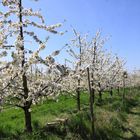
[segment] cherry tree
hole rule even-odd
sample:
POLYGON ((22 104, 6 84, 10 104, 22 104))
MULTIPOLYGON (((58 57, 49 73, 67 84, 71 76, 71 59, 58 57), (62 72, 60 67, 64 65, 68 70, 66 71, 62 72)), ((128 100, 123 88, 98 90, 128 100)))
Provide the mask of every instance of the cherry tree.
POLYGON ((2 84, 2 88, 0 90, 0 97, 5 103, 19 107, 24 110, 25 118, 25 130, 28 132, 32 132, 31 117, 31 105, 37 103, 44 98, 56 94, 55 90, 59 89, 60 85, 57 83, 60 81, 64 71, 61 65, 56 63, 54 57, 60 53, 59 49, 55 51, 44 59, 40 56, 40 52, 45 49, 47 42, 49 38, 47 38, 43 41, 39 37, 34 31, 34 28, 37 28, 39 30, 44 30, 49 33, 58 34, 63 34, 55 30, 62 25, 60 24, 51 25, 47 26, 45 23, 44 19, 39 11, 34 12, 33 8, 24 8, 21 0, 2 0, 1 5, 5 10, 0 12, 0 42, 1 56, 7 56, 2 64, 1 69, 2 78, 0 82, 2 84), (48 72, 47 76, 44 76, 45 74, 36 77, 30 70, 33 65, 43 65, 44 69, 47 66, 48 72), (35 17, 39 19, 39 22, 33 21, 31 17, 35 17), (39 46, 36 50, 32 44, 34 42, 39 46), (26 42, 30 38, 31 45, 26 42))
POLYGON ((121 83, 121 76, 123 71, 123 67, 124 65, 123 61, 116 56, 110 55, 111 54, 106 54, 106 56, 103 60, 101 64, 101 66, 98 73, 99 83, 98 82, 99 89, 99 91, 98 89, 100 99, 102 100, 102 92, 105 90, 109 90, 110 92, 111 97, 113 93, 113 88, 115 88, 119 85, 116 85, 121 83))
POLYGON ((83 65, 85 60, 85 54, 87 49, 85 48, 88 46, 87 35, 85 35, 83 36, 74 29, 73 28, 74 37, 75 38, 71 40, 69 44, 68 42, 67 49, 68 47, 67 51, 69 55, 70 56, 68 61, 70 62, 72 66, 71 67, 67 76, 63 81, 64 88, 63 89, 65 88, 65 91, 69 91, 69 93, 73 93, 74 96, 76 96, 77 104, 77 109, 80 110, 80 97, 81 91, 83 91, 84 90, 86 86, 85 83, 85 79, 84 75, 86 75, 85 72, 85 66, 83 65))
POLYGON ((89 47, 88 46, 87 52, 85 56, 86 57, 85 60, 84 65, 87 65, 89 68, 90 73, 91 77, 92 91, 95 91, 99 93, 99 99, 102 99, 102 92, 107 89, 110 88, 112 91, 112 88, 116 85, 116 81, 117 82, 121 83, 120 76, 123 71, 124 61, 115 55, 112 54, 109 50, 109 49, 107 50, 104 48, 105 44, 108 39, 107 37, 102 39, 100 31, 98 32, 97 32, 95 36, 92 40, 89 47))

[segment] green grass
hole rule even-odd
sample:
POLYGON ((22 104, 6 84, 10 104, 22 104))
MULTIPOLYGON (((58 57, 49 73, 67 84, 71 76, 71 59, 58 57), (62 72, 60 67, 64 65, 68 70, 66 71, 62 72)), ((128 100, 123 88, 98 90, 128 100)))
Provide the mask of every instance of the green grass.
MULTIPOLYGON (((13 108, 5 107, 3 111, 0 114, 0 140, 26 140, 32 140, 30 139, 37 140, 59 140, 63 139, 74 140, 82 140, 87 139, 85 140, 90 140, 91 128, 89 108, 88 101, 89 101, 89 97, 87 93, 81 93, 81 111, 79 112, 77 111, 76 98, 69 96, 62 96, 58 98, 58 102, 51 100, 46 101, 42 104, 37 105, 32 107, 32 120, 33 132, 31 135, 27 135, 24 131, 24 114, 22 110, 18 108, 13 108), (55 120, 59 118, 68 118, 68 121, 66 125, 58 125, 53 128, 47 128, 47 123, 55 120)), ((103 95, 102 103, 98 101, 98 93, 96 96, 94 108, 95 118, 95 122, 96 140, 121 140, 125 139, 130 140, 140 140, 140 90, 132 90, 131 92, 127 89, 125 104, 122 104, 121 92, 119 96, 115 90, 112 98, 106 91, 103 95)))

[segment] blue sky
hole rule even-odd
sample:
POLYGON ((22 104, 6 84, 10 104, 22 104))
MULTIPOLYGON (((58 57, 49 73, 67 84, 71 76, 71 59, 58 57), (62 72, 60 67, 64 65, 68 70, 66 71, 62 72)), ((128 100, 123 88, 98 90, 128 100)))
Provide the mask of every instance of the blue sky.
MULTIPOLYGON (((112 47, 113 53, 117 53, 127 61, 126 67, 129 69, 138 68, 140 68, 140 0, 41 0, 38 4, 40 3, 43 15, 46 17, 46 21, 50 23, 62 22, 65 18, 67 21, 64 25, 64 29, 67 29, 70 33, 71 31, 70 25, 71 25, 75 28, 82 33, 90 32, 89 33, 90 36, 93 36, 98 29, 101 29, 102 31, 103 36, 110 35, 111 35, 111 37, 107 44, 109 48, 112 47)), ((63 36, 64 40, 71 39, 71 35, 72 34, 68 33, 67 34, 63 36)), ((61 39, 56 41, 56 45, 55 43, 55 39, 54 42, 54 47, 58 44, 63 44, 63 39, 61 40, 61 39)))
MULTIPOLYGON (((140 11, 140 0, 41 0, 36 3, 34 2, 32 3, 27 0, 23 0, 25 5, 29 8, 31 6, 36 9, 41 9, 44 16, 47 24, 53 24, 61 22, 66 21, 61 29, 62 31, 69 30, 66 34, 62 36, 53 35, 50 40, 48 44, 48 53, 55 49, 61 48, 66 43, 73 37, 72 34, 71 25, 81 33, 86 33, 88 32, 91 37, 94 36, 95 32, 99 29, 101 29, 103 37, 104 36, 112 35, 110 39, 107 43, 107 47, 109 48, 111 47, 114 53, 116 53, 127 61, 126 67, 130 70, 136 68, 140 68, 140 11)), ((42 32, 38 32, 38 30, 34 30, 42 37, 47 36, 42 32)), ((62 56, 57 58, 58 61, 62 61, 62 56)), ((64 57, 67 57, 64 52, 64 57)))

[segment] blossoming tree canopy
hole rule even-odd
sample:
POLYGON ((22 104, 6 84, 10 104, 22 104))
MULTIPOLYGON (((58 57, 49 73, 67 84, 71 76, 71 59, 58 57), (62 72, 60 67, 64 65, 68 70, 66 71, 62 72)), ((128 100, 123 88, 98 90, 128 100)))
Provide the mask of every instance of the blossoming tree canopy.
POLYGON ((73 58, 69 60, 73 65, 74 66, 69 73, 69 75, 63 80, 70 81, 72 82, 63 82, 64 86, 63 87, 68 89, 72 91, 75 91, 79 86, 76 80, 79 79, 81 80, 81 84, 80 88, 87 89, 87 77, 86 68, 88 67, 90 68, 90 72, 92 76, 91 80, 94 82, 92 88, 93 88, 97 91, 102 90, 102 91, 112 86, 116 86, 116 84, 120 84, 121 80, 121 76, 123 71, 124 62, 120 58, 115 55, 114 55, 107 50, 105 50, 104 46, 107 39, 108 38, 102 38, 100 32, 97 32, 95 36, 94 36, 92 40, 89 40, 87 35, 81 36, 83 35, 81 35, 75 31, 76 36, 71 41, 68 45, 68 53, 73 58), (81 53, 76 50, 80 49, 81 47, 81 53))

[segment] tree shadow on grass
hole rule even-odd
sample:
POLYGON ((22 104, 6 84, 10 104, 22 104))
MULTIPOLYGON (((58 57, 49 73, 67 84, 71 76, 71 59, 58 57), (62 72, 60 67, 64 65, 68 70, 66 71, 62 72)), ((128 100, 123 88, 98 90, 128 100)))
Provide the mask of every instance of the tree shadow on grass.
POLYGON ((120 135, 120 139, 121 138, 124 140, 140 140, 140 136, 137 135, 132 129, 123 127, 123 131, 125 132, 129 132, 133 135, 129 138, 121 137, 120 135))

